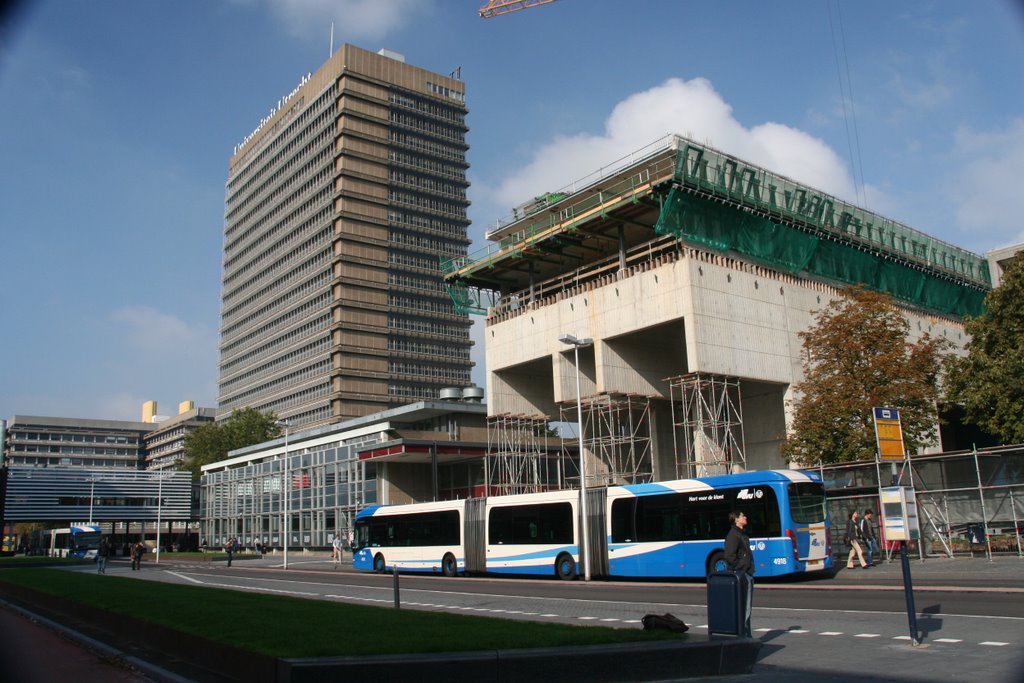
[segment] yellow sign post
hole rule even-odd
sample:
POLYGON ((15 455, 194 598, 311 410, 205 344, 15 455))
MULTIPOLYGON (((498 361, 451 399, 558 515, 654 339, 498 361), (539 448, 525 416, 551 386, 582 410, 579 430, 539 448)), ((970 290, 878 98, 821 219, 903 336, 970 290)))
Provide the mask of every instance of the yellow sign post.
POLYGON ((882 461, 902 461, 906 459, 907 455, 902 433, 902 429, 898 410, 890 408, 873 408, 878 454, 882 461))
MULTIPOLYGON (((886 541, 894 541, 900 543, 900 553, 911 643, 915 646, 920 645, 907 546, 908 540, 920 540, 916 501, 913 488, 895 486, 882 489, 880 481, 879 501, 882 505, 883 523, 886 541)), ((878 457, 884 461, 892 461, 893 482, 897 479, 895 462, 908 460, 898 409, 875 407, 873 411, 875 426, 878 457)))

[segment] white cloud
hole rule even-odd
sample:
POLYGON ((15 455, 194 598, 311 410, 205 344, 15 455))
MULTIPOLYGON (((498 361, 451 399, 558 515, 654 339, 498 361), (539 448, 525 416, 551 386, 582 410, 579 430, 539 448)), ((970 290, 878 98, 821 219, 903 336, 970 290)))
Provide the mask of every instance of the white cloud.
POLYGON ((137 350, 153 352, 163 352, 195 344, 205 336, 205 331, 190 328, 188 324, 176 317, 145 306, 131 306, 115 310, 111 315, 111 320, 123 329, 123 339, 137 350))
POLYGON ((314 31, 329 31, 331 22, 335 22, 335 35, 338 39, 337 45, 345 41, 362 39, 375 40, 383 38, 389 33, 409 23, 416 13, 425 9, 427 4, 420 0, 268 0, 273 11, 282 17, 291 33, 299 35, 314 31))
POLYGON ((779 123, 767 122, 748 128, 734 118, 731 107, 705 78, 697 78, 689 81, 673 78, 651 89, 631 95, 614 107, 606 120, 604 133, 599 135, 584 134, 557 138, 537 150, 532 161, 503 180, 498 187, 483 192, 509 209, 542 192, 564 188, 574 181, 671 133, 677 133, 712 146, 727 153, 845 199, 855 200, 854 185, 842 160, 827 144, 807 133, 779 123))
POLYGON ((957 225, 964 231, 974 233, 977 241, 991 248, 1015 243, 1024 242, 1024 235, 1019 218, 1024 211, 1024 196, 1019 187, 1019 175, 1024 166, 1024 118, 1014 120, 1004 131, 977 132, 963 127, 955 134, 954 167, 961 170, 950 183, 950 193, 954 204, 957 225))
POLYGON ((890 73, 889 81, 887 85, 889 91, 894 95, 896 100, 912 111, 918 112, 937 109, 950 102, 955 95, 955 89, 950 85, 951 75, 948 71, 945 80, 940 76, 929 75, 925 77, 917 78, 911 76, 909 70, 893 69, 890 73))

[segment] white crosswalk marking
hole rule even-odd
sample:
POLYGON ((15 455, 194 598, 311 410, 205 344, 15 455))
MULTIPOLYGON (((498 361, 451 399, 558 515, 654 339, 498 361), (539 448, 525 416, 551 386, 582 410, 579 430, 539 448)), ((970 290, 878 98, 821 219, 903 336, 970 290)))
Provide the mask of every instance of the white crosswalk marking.
POLYGON ((1006 646, 1010 644, 1008 642, 992 641, 984 641, 979 644, 985 646, 1006 646))
POLYGON ((940 638, 933 641, 932 642, 938 643, 958 643, 963 642, 962 639, 944 638, 940 638))

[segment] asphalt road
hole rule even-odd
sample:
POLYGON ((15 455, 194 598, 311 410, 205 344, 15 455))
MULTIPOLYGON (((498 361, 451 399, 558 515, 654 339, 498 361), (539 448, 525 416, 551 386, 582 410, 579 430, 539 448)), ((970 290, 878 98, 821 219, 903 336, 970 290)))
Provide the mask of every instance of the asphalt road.
MULTIPOLYGON (((659 609, 678 608, 688 612, 694 622, 706 616, 706 588, 703 581, 671 582, 571 581, 477 577, 451 578, 402 574, 399 579, 399 601, 406 606, 415 608, 444 602, 431 597, 436 594, 446 595, 450 608, 478 608, 490 604, 515 611, 526 602, 603 605, 600 619, 624 619, 659 609)), ((140 578, 255 590, 295 592, 308 596, 394 604, 394 576, 354 572, 344 565, 335 570, 327 559, 316 556, 291 562, 288 572, 281 572, 279 560, 236 562, 230 570, 221 563, 165 563, 162 575, 140 574, 140 578)), ((1001 558, 991 564, 985 560, 934 560, 910 563, 911 581, 917 613, 1024 618, 1024 560, 1001 558)), ((768 580, 757 582, 754 610, 772 608, 801 610, 894 612, 907 614, 906 595, 900 563, 894 562, 866 570, 840 570, 834 578, 823 577, 806 580, 768 580)), ((562 611, 570 613, 577 610, 566 606, 562 611)))
MULTIPOLYGON (((822 577, 812 580, 759 582, 755 591, 753 619, 754 635, 765 643, 753 675, 708 679, 723 683, 757 680, 814 681, 976 681, 980 683, 1021 683, 1024 679, 1024 559, 1012 558, 913 561, 911 567, 918 645, 911 638, 901 568, 898 562, 867 570, 840 570, 835 577, 822 577)), ((466 577, 450 578, 401 575, 398 582, 401 609, 440 610, 515 619, 639 629, 643 614, 670 612, 687 622, 696 636, 706 635, 706 590, 703 583, 594 582, 466 577)), ((394 577, 354 572, 343 565, 335 570, 325 556, 295 554, 287 571, 280 569, 280 558, 236 561, 230 569, 222 563, 179 562, 166 555, 160 565, 146 561, 141 572, 130 572, 127 563, 114 562, 107 572, 132 578, 394 607, 396 595, 394 577)))

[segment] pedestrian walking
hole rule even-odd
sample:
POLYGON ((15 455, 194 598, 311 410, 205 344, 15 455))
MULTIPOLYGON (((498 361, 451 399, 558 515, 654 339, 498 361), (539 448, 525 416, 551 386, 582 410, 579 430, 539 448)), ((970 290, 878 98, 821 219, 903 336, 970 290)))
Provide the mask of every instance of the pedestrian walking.
POLYGON ((332 545, 332 557, 334 568, 337 568, 342 556, 343 542, 340 533, 335 533, 332 545))
POLYGON ((877 536, 874 530, 873 517, 873 509, 866 509, 863 514, 861 521, 861 533, 865 546, 866 558, 868 566, 875 566, 874 555, 879 549, 877 536))
POLYGON ((749 538, 745 531, 748 520, 744 512, 738 511, 729 512, 729 519, 731 526, 725 539, 724 554, 724 560, 731 571, 736 572, 741 583, 741 591, 745 598, 745 618, 742 635, 752 637, 751 623, 754 563, 749 538))
POLYGON ((97 574, 105 574, 106 564, 111 551, 110 545, 106 537, 101 539, 101 541, 97 553, 97 574))
POLYGON ((850 549, 847 564, 848 569, 855 568, 853 563, 855 555, 858 558, 861 568, 866 568, 869 566, 864 558, 863 549, 863 540, 861 526, 858 521, 858 514, 856 510, 852 510, 849 514, 844 541, 850 549))
POLYGON ((224 550, 227 556, 227 567, 232 567, 232 560, 235 547, 235 540, 233 537, 228 539, 224 546, 224 550))
POLYGON ((132 570, 141 570, 141 563, 143 555, 145 551, 145 547, 141 541, 137 541, 131 548, 131 566, 132 570))

